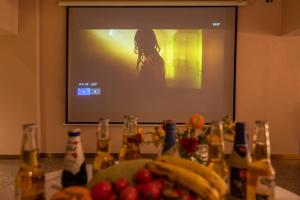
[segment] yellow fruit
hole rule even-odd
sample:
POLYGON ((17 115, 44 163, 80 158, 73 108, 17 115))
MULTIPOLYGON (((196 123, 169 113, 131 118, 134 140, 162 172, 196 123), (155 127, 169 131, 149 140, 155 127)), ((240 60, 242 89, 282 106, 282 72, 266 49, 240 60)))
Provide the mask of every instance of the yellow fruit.
POLYGON ((228 192, 228 190, 225 182, 217 173, 205 166, 190 160, 179 158, 180 157, 162 155, 162 156, 157 157, 156 160, 166 163, 172 164, 175 165, 182 167, 199 175, 205 179, 206 180, 207 180, 211 187, 215 188, 220 194, 221 196, 225 196, 228 192))
POLYGON ((192 191, 198 195, 202 198, 208 200, 219 200, 220 196, 217 190, 210 185, 207 180, 195 173, 182 167, 168 163, 163 162, 155 160, 154 162, 150 162, 146 165, 147 167, 152 173, 163 176, 167 176, 169 180, 173 181, 186 188, 192 191))

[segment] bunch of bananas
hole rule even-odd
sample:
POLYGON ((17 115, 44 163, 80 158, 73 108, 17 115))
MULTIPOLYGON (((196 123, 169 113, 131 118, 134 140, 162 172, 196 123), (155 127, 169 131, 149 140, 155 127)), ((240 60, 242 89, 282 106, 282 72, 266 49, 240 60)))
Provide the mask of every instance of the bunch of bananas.
POLYGON ((192 161, 172 156, 161 156, 156 158, 153 162, 147 162, 146 167, 153 173, 162 176, 166 176, 169 180, 179 184, 197 194, 201 199, 212 200, 219 200, 224 198, 228 192, 228 191, 225 181, 216 173, 212 170, 205 166, 192 161))

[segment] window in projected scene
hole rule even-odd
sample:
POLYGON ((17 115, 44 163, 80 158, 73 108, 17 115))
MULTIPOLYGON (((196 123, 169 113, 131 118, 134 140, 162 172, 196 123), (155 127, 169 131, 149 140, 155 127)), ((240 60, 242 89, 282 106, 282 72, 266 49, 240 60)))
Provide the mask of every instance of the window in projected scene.
POLYGON ((136 115, 142 123, 157 123, 169 118, 182 123, 193 113, 202 113, 208 121, 219 120, 227 114, 234 115, 234 85, 236 17, 236 7, 68 7, 68 64, 67 123, 95 123, 99 117, 105 117, 116 123, 122 122, 124 115, 136 115))

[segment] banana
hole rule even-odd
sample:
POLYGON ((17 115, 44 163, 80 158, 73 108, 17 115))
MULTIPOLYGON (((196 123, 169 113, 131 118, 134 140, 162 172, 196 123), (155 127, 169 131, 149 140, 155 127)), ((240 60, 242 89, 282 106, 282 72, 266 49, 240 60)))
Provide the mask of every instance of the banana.
POLYGON ((175 182, 189 189, 198 195, 202 198, 208 200, 219 200, 220 196, 217 190, 210 185, 203 177, 197 174, 182 167, 176 165, 155 160, 155 161, 147 163, 146 165, 149 170, 155 174, 163 176, 167 176, 170 180, 175 182))
POLYGON ((168 163, 182 167, 197 174, 201 176, 208 181, 210 185, 218 191, 221 197, 223 197, 228 193, 228 189, 224 180, 214 171, 203 165, 197 163, 193 161, 173 156, 165 156, 164 155, 157 157, 156 160, 166 163, 168 163))

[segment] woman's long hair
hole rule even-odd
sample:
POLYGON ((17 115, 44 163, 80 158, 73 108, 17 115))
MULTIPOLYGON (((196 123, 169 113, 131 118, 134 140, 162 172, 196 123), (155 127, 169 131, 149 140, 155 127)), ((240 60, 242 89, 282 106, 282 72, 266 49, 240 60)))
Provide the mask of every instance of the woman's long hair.
POLYGON ((142 63, 145 56, 147 56, 156 55, 160 50, 160 48, 157 41, 156 36, 153 30, 151 29, 138 29, 135 35, 135 44, 134 53, 138 54, 137 65, 136 67, 138 71, 139 69, 139 67, 141 63, 142 63))

